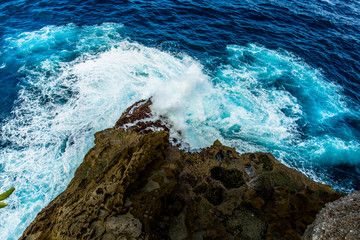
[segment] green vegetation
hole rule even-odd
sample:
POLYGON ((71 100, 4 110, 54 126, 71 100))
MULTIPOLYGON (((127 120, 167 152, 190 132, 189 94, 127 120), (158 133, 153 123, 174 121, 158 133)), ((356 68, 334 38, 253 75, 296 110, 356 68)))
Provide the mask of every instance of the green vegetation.
MULTIPOLYGON (((12 188, 11 188, 7 191, 4 193, 0 195, 0 201, 4 200, 10 196, 13 192, 15 189, 13 186, 12 188)), ((2 208, 6 206, 7 206, 7 204, 0 202, 0 208, 2 208)))

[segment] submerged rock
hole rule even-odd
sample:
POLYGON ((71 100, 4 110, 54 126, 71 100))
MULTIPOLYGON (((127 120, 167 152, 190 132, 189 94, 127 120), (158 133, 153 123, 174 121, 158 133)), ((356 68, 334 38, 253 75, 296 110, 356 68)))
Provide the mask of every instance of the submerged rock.
POLYGON ((336 200, 342 195, 329 187, 312 181, 302 174, 281 164, 270 153, 252 153, 239 155, 234 148, 224 146, 217 140, 213 145, 196 153, 185 152, 170 143, 168 129, 161 121, 141 120, 151 117, 150 101, 141 101, 126 110, 114 127, 95 134, 95 146, 88 152, 67 189, 41 211, 20 239, 185 239, 300 239, 308 225, 313 222, 318 211, 328 202, 336 200))

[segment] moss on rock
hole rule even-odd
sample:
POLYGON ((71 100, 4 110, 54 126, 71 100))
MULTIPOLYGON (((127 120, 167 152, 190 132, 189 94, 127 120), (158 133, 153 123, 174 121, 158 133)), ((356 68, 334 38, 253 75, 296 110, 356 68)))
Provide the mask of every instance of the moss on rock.
POLYGON ((243 179, 241 171, 240 171, 237 169, 227 169, 220 167, 215 167, 210 170, 211 172, 211 177, 217 180, 221 181, 222 184, 228 189, 234 188, 238 188, 239 187, 245 183, 243 179))

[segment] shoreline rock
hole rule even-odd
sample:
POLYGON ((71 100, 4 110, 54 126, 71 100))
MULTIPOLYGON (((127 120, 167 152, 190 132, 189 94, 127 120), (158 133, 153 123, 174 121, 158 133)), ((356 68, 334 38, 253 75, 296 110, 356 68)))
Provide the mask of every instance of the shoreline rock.
POLYGON ((150 100, 137 102, 127 109, 113 128, 106 129, 95 134, 95 145, 86 155, 66 190, 45 207, 25 231, 20 239, 173 239, 300 239, 308 225, 314 221, 316 215, 325 204, 335 200, 344 195, 333 190, 328 186, 314 182, 301 173, 287 167, 279 162, 269 153, 250 153, 239 155, 234 148, 224 146, 218 141, 197 153, 186 152, 171 144, 167 127, 160 120, 152 121, 142 119, 151 117, 150 100))
POLYGON ((356 191, 345 196, 335 201, 326 204, 326 206, 320 211, 315 220, 312 224, 308 226, 306 230, 302 239, 307 240, 317 240, 324 239, 322 240, 330 239, 334 240, 349 239, 360 239, 360 191, 356 191))

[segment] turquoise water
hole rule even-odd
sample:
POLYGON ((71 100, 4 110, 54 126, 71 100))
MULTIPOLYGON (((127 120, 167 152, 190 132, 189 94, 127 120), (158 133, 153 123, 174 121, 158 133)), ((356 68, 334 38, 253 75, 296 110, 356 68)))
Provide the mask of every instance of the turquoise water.
POLYGON ((340 191, 347 192, 360 188, 359 165, 360 161, 359 86, 359 6, 358 2, 326 1, 312 4, 293 1, 282 3, 267 1, 235 1, 199 3, 194 1, 125 1, 121 3, 110 1, 90 1, 86 3, 78 1, 17 1, 0 2, 0 48, 0 192, 15 185, 17 191, 6 201, 10 206, 0 211, 0 230, 5 239, 17 239, 41 209, 64 190, 87 151, 93 146, 93 134, 105 128, 112 127, 123 111, 137 100, 153 97, 153 113, 171 126, 171 134, 183 141, 188 148, 194 150, 211 145, 216 139, 243 152, 269 151, 284 163, 299 170, 315 180, 328 184, 340 191))

